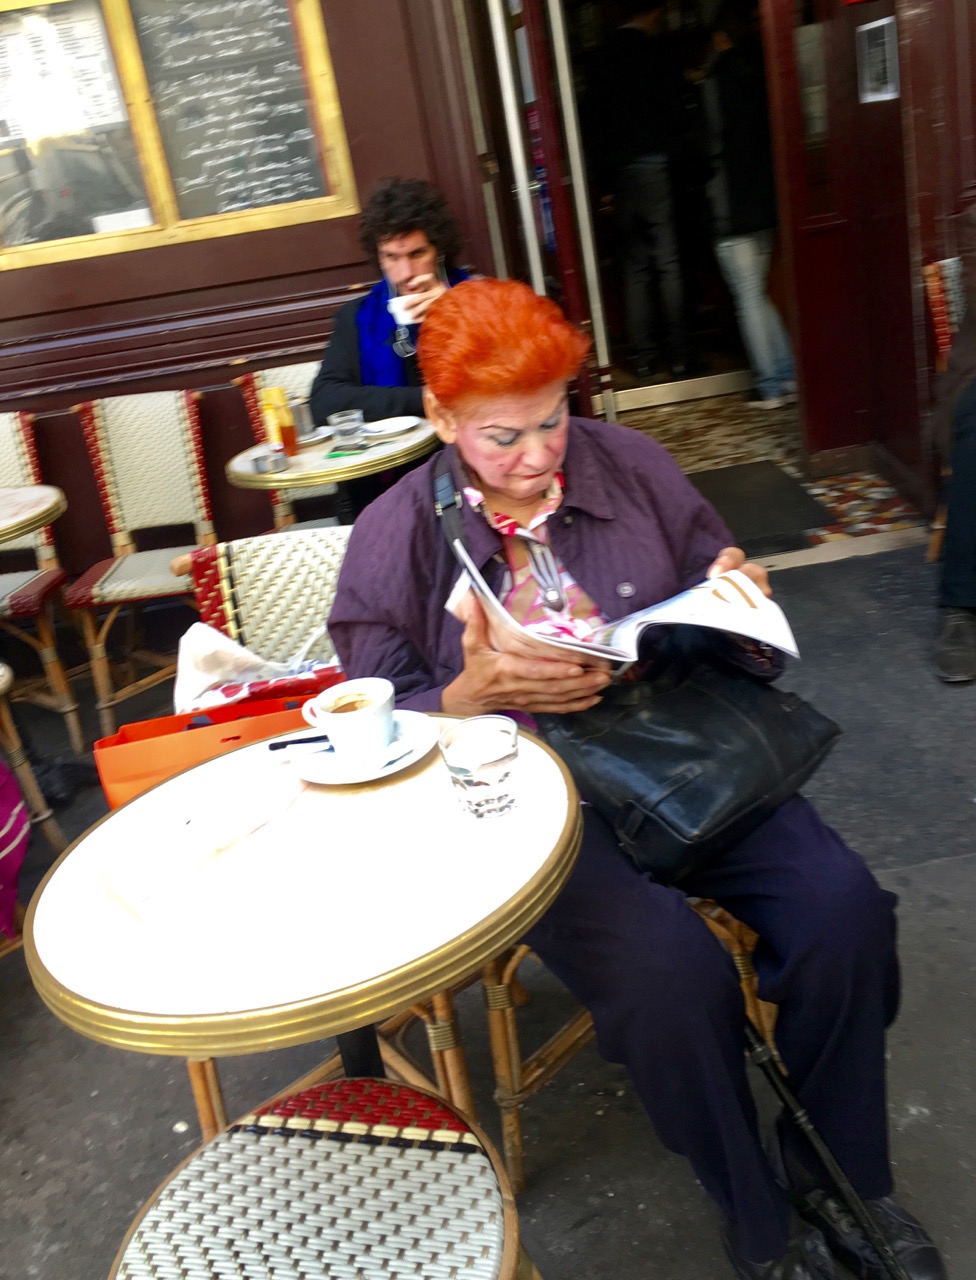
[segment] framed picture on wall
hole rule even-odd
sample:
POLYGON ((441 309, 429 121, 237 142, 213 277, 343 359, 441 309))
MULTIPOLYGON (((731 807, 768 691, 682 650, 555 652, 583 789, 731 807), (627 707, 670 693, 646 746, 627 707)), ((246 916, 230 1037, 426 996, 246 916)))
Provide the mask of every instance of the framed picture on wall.
POLYGON ((900 86, 896 19, 892 16, 861 25, 856 28, 856 44, 859 102, 866 103, 895 99, 900 96, 900 86))

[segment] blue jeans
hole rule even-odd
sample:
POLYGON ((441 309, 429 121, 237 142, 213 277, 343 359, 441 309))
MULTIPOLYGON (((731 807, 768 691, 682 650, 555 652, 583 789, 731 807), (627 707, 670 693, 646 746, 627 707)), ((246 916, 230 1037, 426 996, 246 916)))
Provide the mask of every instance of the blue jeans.
POLYGON ((783 384, 794 382, 795 372, 791 343, 779 314, 767 296, 766 290, 774 236, 772 229, 717 240, 714 245, 717 261, 732 295, 740 331, 753 374, 756 394, 763 399, 778 397, 790 389, 783 384))

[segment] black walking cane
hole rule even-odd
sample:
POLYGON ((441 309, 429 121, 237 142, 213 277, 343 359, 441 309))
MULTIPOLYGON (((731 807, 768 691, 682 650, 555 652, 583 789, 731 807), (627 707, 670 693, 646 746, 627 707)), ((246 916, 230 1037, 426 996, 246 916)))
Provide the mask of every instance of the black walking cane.
POLYGON ((911 1280, 881 1229, 812 1124, 809 1115, 788 1086, 771 1050, 748 1017, 745 1022, 747 1050, 750 1059, 764 1074, 791 1118, 807 1139, 851 1214, 857 1222, 878 1254, 885 1272, 891 1280, 911 1280))

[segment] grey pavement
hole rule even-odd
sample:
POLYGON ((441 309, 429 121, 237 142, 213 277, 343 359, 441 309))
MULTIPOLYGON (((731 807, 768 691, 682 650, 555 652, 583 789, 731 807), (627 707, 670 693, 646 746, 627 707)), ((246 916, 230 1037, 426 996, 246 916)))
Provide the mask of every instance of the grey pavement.
MULTIPOLYGON (((934 571, 916 549, 780 572, 774 580, 804 655, 784 680, 843 723, 845 735, 807 792, 900 899, 901 952, 905 986, 902 1012, 890 1035, 890 1111, 898 1193, 942 1243, 954 1280, 976 1275, 976 1184, 972 1140, 976 1115, 976 996, 973 979, 976 921, 970 907, 976 885, 976 686, 946 688, 932 674, 934 571)), ((195 1144, 195 1116, 182 1061, 119 1051, 88 1041, 64 1027, 40 1004, 19 954, 0 960, 0 1277, 48 1280, 97 1280, 106 1276, 118 1243, 142 1202, 195 1144)), ((529 1187, 519 1199, 523 1236, 545 1280, 729 1280, 712 1211, 684 1161, 662 1150, 619 1067, 603 1063, 591 1045, 524 1108, 529 1187)), ((323 1044, 221 1062, 230 1113, 241 1113, 325 1056, 323 1044)), ((480 996, 473 990, 460 999, 461 1020, 482 1121, 496 1139, 480 996)), ((559 1023, 573 1006, 569 996, 538 965, 528 965, 525 979, 534 999, 519 1016, 528 1044, 559 1023)), ((288 918, 273 894, 241 927, 250 931, 256 947, 269 947, 288 918)), ((99 789, 88 787, 57 814, 73 837, 105 811, 99 789)), ((65 750, 54 717, 27 709, 17 713, 39 752, 65 750)), ((34 839, 24 880, 26 894, 52 859, 42 840, 34 839)), ((166 710, 161 690, 128 708, 132 719, 166 710)), ((774 1112, 762 1080, 755 1084, 766 1123, 774 1112)), ((79 920, 80 945, 98 946, 79 920)), ((179 946, 182 921, 173 919, 173 946, 179 946)))

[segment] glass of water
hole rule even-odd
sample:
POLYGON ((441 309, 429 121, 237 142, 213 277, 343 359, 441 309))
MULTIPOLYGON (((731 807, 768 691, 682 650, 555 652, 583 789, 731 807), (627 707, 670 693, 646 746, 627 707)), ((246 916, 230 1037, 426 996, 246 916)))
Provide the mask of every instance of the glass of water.
POLYGON ((362 410, 347 410, 328 415, 327 422, 334 432, 335 447, 339 449, 358 448, 364 444, 364 433, 363 429, 364 417, 362 410))
POLYGON ((439 742, 441 752, 462 807, 478 819, 504 813, 514 808, 516 801, 512 780, 518 749, 518 725, 506 716, 487 715, 470 718, 451 725, 441 732, 439 742))

